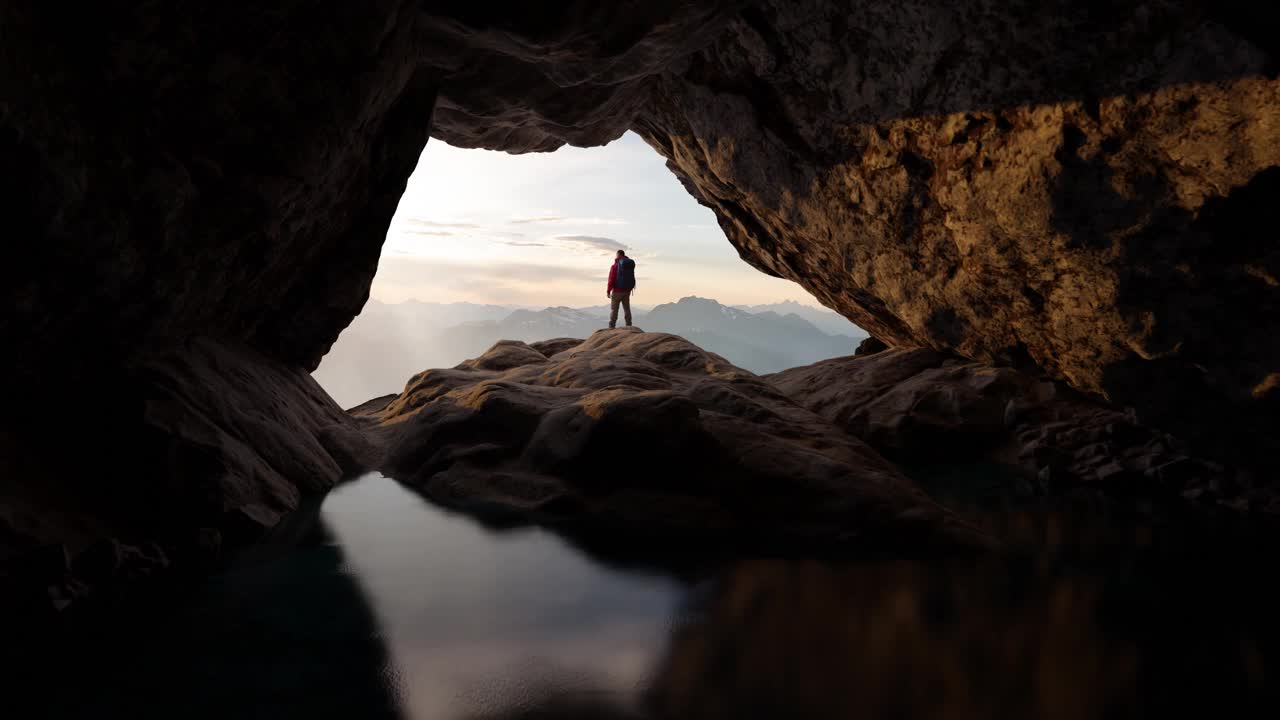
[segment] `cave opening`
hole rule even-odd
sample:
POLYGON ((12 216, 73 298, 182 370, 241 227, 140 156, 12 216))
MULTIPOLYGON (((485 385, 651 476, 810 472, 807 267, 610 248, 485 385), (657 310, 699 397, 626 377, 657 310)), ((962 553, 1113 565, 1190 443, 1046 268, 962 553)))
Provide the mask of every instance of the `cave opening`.
POLYGON ((632 132, 605 146, 586 148, 566 146, 553 152, 519 154, 455 147, 435 138, 427 143, 388 229, 368 301, 323 359, 313 376, 344 408, 401 390, 407 380, 425 369, 450 367, 481 354, 500 340, 535 342, 567 337, 584 338, 607 325, 611 308, 605 285, 616 251, 624 251, 638 263, 632 311, 636 327, 680 334, 754 372, 771 372, 852 352, 866 334, 850 321, 824 307, 798 283, 761 273, 738 257, 710 210, 698 204, 666 166, 663 158, 632 132))
MULTIPOLYGON (((1271 429, 1280 425, 1280 271, 1274 229, 1280 155, 1275 12, 1243 11, 1237 2, 1018 3, 763 1, 526 4, 430 3, 120 4, 68 14, 55 3, 0 4, 0 144, 11 237, 0 332, 10 350, 0 448, 0 653, 49 685, 18 680, 56 717, 134 716, 193 706, 212 717, 745 717, 1157 715, 1194 705, 1209 715, 1274 715, 1280 599, 1264 571, 1280 553, 1280 487, 1271 429), (561 676, 511 671, 552 665, 575 677, 652 678, 649 708, 546 708, 519 690, 561 676), (599 332, 608 252, 623 245, 639 260, 638 325, 649 332, 599 332), (786 307, 746 290, 781 283, 786 276, 884 341, 859 345, 786 307), (476 710, 403 705, 390 685, 480 700, 476 710), (58 640, 98 621, 113 631, 95 654, 58 640), (152 591, 190 582, 216 585, 185 609, 152 591), (679 585, 674 609, 650 604, 654 568, 679 585), (684 325, 657 322, 657 308, 697 295, 684 325), (842 344, 830 361, 795 356, 819 346, 815 326, 842 344), (479 659, 486 668, 445 689, 432 682, 479 659), (329 381, 346 355, 367 385, 329 381), (477 686, 517 690, 515 715, 477 686), (727 548, 721 563, 689 562, 692 549, 727 548), (410 312, 434 304, 445 307, 441 328, 410 312), (483 541, 469 545, 440 530, 452 521, 483 541), (565 542, 549 556, 534 538, 547 531, 565 542)), ((601 682, 562 686, 578 697, 600 697, 601 682)))

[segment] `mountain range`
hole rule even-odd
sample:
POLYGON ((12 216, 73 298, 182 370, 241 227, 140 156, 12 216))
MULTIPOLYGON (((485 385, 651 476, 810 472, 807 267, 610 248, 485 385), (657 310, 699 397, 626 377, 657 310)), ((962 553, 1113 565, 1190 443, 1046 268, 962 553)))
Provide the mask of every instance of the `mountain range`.
MULTIPOLYGON (((392 305, 371 300, 336 342, 313 375, 322 386, 346 408, 377 396, 400 391, 405 380, 427 368, 450 367, 482 353, 499 340, 506 339, 529 342, 559 337, 584 338, 607 325, 608 306, 525 308, 460 303, 443 304, 412 301, 392 305)), ((727 306, 709 298, 686 297, 674 303, 661 304, 645 311, 635 307, 633 322, 647 331, 673 332, 745 369, 763 374, 852 353, 866 333, 834 313, 790 302, 746 308, 727 306), (820 328, 810 317, 818 319, 825 328, 840 328, 839 335, 820 328)))
POLYGON ((844 317, 828 309, 806 305, 790 299, 779 303, 738 306, 738 308, 754 314, 772 312, 782 315, 793 314, 805 319, 824 332, 833 335, 843 335, 860 338, 866 337, 867 333, 844 317))

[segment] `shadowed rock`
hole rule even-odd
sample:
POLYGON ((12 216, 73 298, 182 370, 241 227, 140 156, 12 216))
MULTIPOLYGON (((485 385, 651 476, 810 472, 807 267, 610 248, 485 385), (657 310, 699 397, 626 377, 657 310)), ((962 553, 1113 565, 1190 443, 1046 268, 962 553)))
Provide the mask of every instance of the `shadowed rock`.
POLYGON ((832 359, 766 376, 781 391, 892 458, 913 464, 958 467, 981 461, 1007 467, 1033 484, 1037 491, 1059 494, 1082 486, 1116 496, 1152 493, 1225 502, 1235 507, 1280 511, 1273 492, 1263 489, 1253 492, 1250 474, 1195 455, 1184 441, 1140 422, 1131 414, 1080 394, 1059 383, 960 359, 929 349, 891 349, 874 355, 832 359))
POLYGON ((881 340, 873 336, 869 336, 859 343, 854 354, 860 356, 874 354, 885 350, 889 347, 881 340))
POLYGON ((430 370, 415 377, 398 397, 355 410, 387 447, 386 472, 446 504, 506 510, 626 532, 694 534, 834 542, 849 540, 927 542, 942 539, 968 544, 976 538, 873 451, 753 375, 675 336, 631 330, 599 331, 588 340, 549 358, 524 343, 501 341, 486 354, 449 370, 430 370))
POLYGON ((199 339, 160 355, 103 390, 106 402, 83 409, 90 413, 73 450, 65 445, 65 433, 53 441, 41 433, 44 427, 10 426, 0 434, 22 450, 0 455, 0 578, 7 586, 0 603, 22 606, 29 617, 63 609, 90 595, 106 600, 178 559, 197 564, 220 561, 225 553, 260 537, 307 496, 326 492, 343 476, 368 467, 378 456, 352 417, 343 412, 303 370, 274 361, 251 350, 199 339))

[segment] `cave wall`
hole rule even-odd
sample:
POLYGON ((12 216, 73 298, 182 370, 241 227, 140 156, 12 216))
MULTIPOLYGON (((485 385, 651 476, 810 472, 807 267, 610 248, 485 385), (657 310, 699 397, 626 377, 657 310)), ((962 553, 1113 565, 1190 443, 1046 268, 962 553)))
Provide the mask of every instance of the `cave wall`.
POLYGON ((106 363, 129 362, 182 338, 204 335, 241 341, 279 360, 313 368, 365 301, 390 219, 431 130, 450 143, 520 152, 605 143, 623 134, 650 77, 719 34, 737 3, 642 2, 537 4, 503 11, 487 3, 382 1, 345 7, 305 0, 269 4, 180 2, 91 7, 72 16, 44 2, 14 2, 0 9, 4 60, 0 67, 0 148, 7 163, 1 186, 13 238, 0 287, 10 312, 0 319, 0 339, 23 350, 6 391, 49 385, 106 363))
POLYGON ((8 231, 0 273, 0 341, 10 364, 0 383, 0 584, 23 589, 0 600, 56 608, 174 564, 213 558, 259 537, 301 500, 376 462, 376 454, 308 374, 365 302, 390 220, 434 124, 436 135, 460 145, 497 147, 516 152, 605 143, 624 133, 651 77, 716 37, 740 3, 649 2, 525 4, 380 0, 350 5, 304 0, 263 3, 104 3, 71 11, 46 3, 20 0, 0 5, 0 183, 8 231))
POLYGON ((765 272, 797 281, 825 303, 892 345, 933 347, 982 361, 1044 372, 1194 434, 1205 429, 1205 416, 1236 417, 1238 427, 1274 423, 1280 403, 1280 339, 1274 331, 1280 312, 1280 245, 1275 241, 1280 193, 1280 87, 1259 16, 1243 16, 1235 3, 1141 2, 1108 3, 909 0, 902 2, 760 2, 743 10, 717 42, 695 55, 682 72, 663 75, 635 125, 697 199, 712 210, 743 259, 765 272))
POLYGON ((1193 431, 1216 428, 1264 448, 1280 393, 1280 346, 1274 332, 1280 273, 1274 232, 1280 160, 1274 12, 1233 1, 1128 0, 1118 3, 838 0, 507 4, 382 0, 341 7, 314 1, 101 4, 71 12, 33 0, 0 5, 0 189, 9 230, 0 272, 0 339, 12 366, 0 380, 0 501, 28 513, 0 513, 0 565, 29 550, 55 576, 81 550, 106 539, 111 568, 155 539, 243 516, 267 527, 305 491, 320 491, 360 464, 359 439, 306 375, 365 302, 389 221, 428 134, 457 145, 521 152, 606 143, 633 127, 659 151, 695 198, 712 208, 743 258, 763 271, 795 279, 826 303, 894 345, 923 345, 1047 373, 1193 431), (102 467, 111 493, 175 511, 166 522, 106 522, 102 467), (29 517, 75 519, 29 532, 29 517), (86 413, 95 420, 89 436, 69 433, 86 413), (93 451, 50 461, 78 441, 93 451))

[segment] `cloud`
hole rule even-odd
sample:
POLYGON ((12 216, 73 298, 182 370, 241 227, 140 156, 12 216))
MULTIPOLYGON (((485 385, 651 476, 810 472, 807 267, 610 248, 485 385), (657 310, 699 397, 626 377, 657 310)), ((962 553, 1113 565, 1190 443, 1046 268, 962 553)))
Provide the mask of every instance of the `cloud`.
POLYGON ((562 222, 568 218, 561 216, 537 216, 535 217, 520 217, 512 218, 511 221, 514 224, 551 223, 562 222))
POLYGON ((607 269, 592 269, 569 266, 513 261, 509 262, 499 261, 473 262, 415 258, 400 256, 387 256, 380 265, 377 278, 380 285, 429 288, 436 291, 493 289, 500 286, 518 286, 532 297, 555 294, 557 289, 563 291, 580 282, 592 286, 605 281, 607 269))
POLYGON ((483 226, 472 223, 452 223, 432 221, 416 217, 411 217, 404 220, 404 222, 415 225, 430 227, 464 229, 479 229, 483 226))
POLYGON ((434 231, 410 229, 406 229, 402 231, 404 232, 417 235, 436 236, 453 236, 458 233, 447 231, 434 231))
POLYGON ((506 240, 494 240, 493 242, 503 245, 521 247, 551 247, 552 245, 548 243, 524 241, 506 240))
POLYGON ((530 224, 539 223, 577 225, 622 225, 627 224, 626 220, 618 218, 580 217, 553 215, 517 217, 511 219, 511 224, 530 224))
POLYGON ((582 235, 562 235, 552 238, 560 243, 572 246, 581 246, 609 253, 629 249, 627 245, 615 239, 606 237, 582 235))

